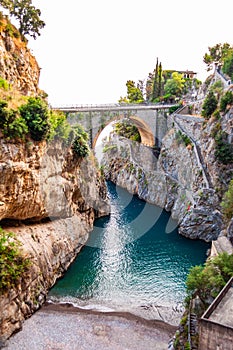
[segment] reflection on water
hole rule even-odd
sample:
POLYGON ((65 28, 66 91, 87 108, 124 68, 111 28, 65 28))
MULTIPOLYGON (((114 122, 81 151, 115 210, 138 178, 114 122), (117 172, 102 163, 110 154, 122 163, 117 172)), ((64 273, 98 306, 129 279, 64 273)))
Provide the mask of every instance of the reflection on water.
POLYGON ((111 216, 96 220, 94 229, 89 240, 65 275, 54 287, 50 292, 49 298, 54 301, 60 301, 71 302, 80 306, 90 307, 108 308, 133 312, 142 307, 146 308, 152 305, 170 307, 183 302, 185 291, 185 280, 190 267, 204 262, 206 258, 206 252, 209 246, 206 242, 188 240, 178 234, 176 229, 168 234, 166 228, 170 215, 157 207, 140 200, 126 191, 109 183, 109 193, 111 200, 111 216))

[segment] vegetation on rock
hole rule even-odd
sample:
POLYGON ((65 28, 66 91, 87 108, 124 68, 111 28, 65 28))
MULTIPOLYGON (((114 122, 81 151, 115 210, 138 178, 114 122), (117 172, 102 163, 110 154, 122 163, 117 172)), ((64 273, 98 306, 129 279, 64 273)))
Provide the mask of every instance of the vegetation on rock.
POLYGON ((21 244, 16 238, 14 234, 10 232, 7 232, 0 227, 0 294, 13 287, 16 286, 22 276, 27 270, 30 264, 30 260, 24 256, 20 249, 21 244))
POLYGON ((232 91, 227 91, 222 97, 220 101, 220 111, 224 113, 227 111, 227 107, 233 105, 233 95, 232 91))
POLYGON ((24 97, 24 99, 20 101, 20 105, 15 108, 8 108, 8 96, 5 92, 9 85, 4 79, 0 79, 0 130, 5 138, 10 140, 12 139, 25 140, 29 138, 35 141, 40 141, 45 140, 50 141, 54 139, 61 139, 67 146, 71 145, 76 155, 83 157, 87 156, 89 152, 88 141, 88 136, 84 131, 81 126, 77 125, 72 127, 67 121, 65 114, 59 111, 50 110, 46 101, 40 97, 24 97), (1 99, 2 96, 5 99, 1 99))
POLYGON ((227 133, 221 130, 216 134, 215 139, 216 144, 215 155, 216 159, 222 163, 226 165, 230 163, 233 163, 233 145, 228 142, 227 137, 227 133))
POLYGON ((217 107, 218 103, 218 101, 216 97, 215 96, 214 92, 211 90, 208 94, 204 101, 202 108, 202 113, 201 113, 206 119, 210 119, 211 115, 213 114, 217 107))
POLYGON ((223 213, 226 219, 230 220, 233 216, 233 178, 230 182, 228 189, 225 193, 222 200, 221 205, 223 213))
MULTIPOLYGON (((179 330, 176 334, 173 346, 175 350, 180 350, 188 348, 189 344, 188 339, 189 339, 188 328, 188 314, 190 311, 200 317, 212 302, 233 275, 233 254, 230 255, 225 252, 207 260, 203 266, 199 265, 191 268, 186 281, 186 289, 187 293, 186 302, 186 309, 183 318, 182 318, 179 326, 179 330), (193 305, 190 309, 191 304, 193 305), (191 302, 193 300, 193 304, 191 302)), ((192 341, 192 345, 198 346, 198 333, 195 335, 191 335, 192 341)))
POLYGON ((182 96, 192 89, 196 89, 202 84, 199 80, 195 78, 192 79, 188 78, 184 78, 182 74, 176 71, 172 70, 162 70, 162 63, 158 61, 157 57, 156 66, 153 73, 149 73, 146 81, 140 80, 136 83, 131 80, 126 81, 127 93, 127 97, 120 97, 119 103, 148 103, 169 102, 173 103, 181 99, 182 96))
POLYGON ((206 309, 228 281, 233 275, 233 255, 230 255, 225 252, 215 257, 207 260, 204 266, 196 266, 192 267, 190 271, 186 281, 187 291, 187 301, 198 296, 203 303, 206 309))
POLYGON ((29 97, 27 103, 19 107, 19 111, 20 115, 25 121, 27 125, 31 138, 36 141, 40 141, 46 139, 48 136, 50 129, 49 116, 49 112, 46 102, 39 98, 35 98, 29 97))
POLYGON ((72 148, 77 156, 80 157, 85 157, 89 154, 88 139, 88 135, 83 129, 81 126, 76 126, 74 134, 74 139, 72 143, 72 148))
MULTIPOLYGON (((227 60, 228 63, 229 58, 232 57, 233 51, 233 47, 228 43, 218 43, 212 47, 208 47, 208 52, 204 54, 203 60, 206 65, 207 65, 207 69, 210 70, 212 69, 214 65, 220 66, 224 65, 227 60)), ((228 74, 226 71, 224 73, 228 74)), ((233 67, 229 68, 232 69, 232 68, 233 67)))
POLYGON ((21 35, 22 40, 26 34, 36 39, 36 37, 40 35, 40 31, 45 25, 44 21, 40 20, 41 11, 33 6, 31 0, 0 0, 0 5, 4 8, 8 10, 10 16, 15 18, 19 24, 19 32, 21 35))
POLYGON ((181 130, 178 130, 175 135, 175 137, 177 141, 178 144, 184 143, 186 147, 189 145, 193 146, 192 145, 192 142, 188 136, 180 131, 181 130))
POLYGON ((125 137, 133 141, 141 142, 141 137, 137 127, 136 126, 132 124, 128 124, 127 122, 119 122, 114 125, 114 132, 121 136, 125 137))

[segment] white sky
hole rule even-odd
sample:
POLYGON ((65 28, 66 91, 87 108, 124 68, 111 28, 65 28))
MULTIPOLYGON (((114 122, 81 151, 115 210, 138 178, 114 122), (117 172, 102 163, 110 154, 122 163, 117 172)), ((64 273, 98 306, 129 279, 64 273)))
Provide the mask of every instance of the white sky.
POLYGON ((203 56, 208 50, 208 46, 226 42, 233 45, 232 6, 232 0, 197 0, 191 2, 187 0, 119 0, 115 1, 99 0, 32 0, 33 4, 42 11, 41 18, 47 23, 37 40, 29 39, 29 45, 41 68, 40 87, 48 93, 50 103, 54 106, 70 104, 87 104, 116 103, 120 97, 126 95, 126 80, 133 80, 146 79, 148 75, 155 68, 157 56, 162 63, 163 69, 192 70, 197 71, 199 80, 203 80, 206 76, 206 67, 203 61, 203 56))

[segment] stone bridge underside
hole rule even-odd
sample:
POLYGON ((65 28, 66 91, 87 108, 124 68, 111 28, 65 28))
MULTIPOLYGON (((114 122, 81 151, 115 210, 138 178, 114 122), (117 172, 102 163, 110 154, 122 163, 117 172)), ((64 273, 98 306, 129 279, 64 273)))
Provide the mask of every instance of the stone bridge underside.
MULTIPOLYGON (((137 127, 141 137, 141 143, 147 146, 152 147, 155 145, 155 138, 151 129, 146 123, 135 116, 130 116, 129 118, 125 118, 125 117, 123 114, 120 118, 120 115, 117 120, 121 120, 127 122, 136 126, 137 127)), ((96 135, 92 143, 92 147, 94 148, 96 144, 98 138, 103 129, 100 129, 98 133, 96 135)), ((105 126, 105 127, 115 121, 116 121, 116 119, 112 119, 114 120, 108 122, 105 126)))
POLYGON ((150 106, 142 106, 138 105, 133 107, 132 106, 109 108, 111 107, 101 108, 72 108, 56 108, 64 111, 67 115, 68 119, 71 124, 80 124, 89 135, 90 145, 94 148, 99 135, 106 126, 112 122, 120 120, 127 120, 138 128, 141 138, 142 145, 143 144, 150 147, 156 146, 160 146, 163 138, 167 130, 167 117, 169 106, 160 106, 156 105, 150 106))

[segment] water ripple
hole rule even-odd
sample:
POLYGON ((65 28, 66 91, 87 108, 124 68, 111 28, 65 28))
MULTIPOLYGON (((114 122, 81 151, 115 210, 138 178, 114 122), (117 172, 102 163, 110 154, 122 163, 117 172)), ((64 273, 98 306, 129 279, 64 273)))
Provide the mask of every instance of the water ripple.
POLYGON ((147 318, 156 318, 161 312, 160 308, 169 308, 175 311, 180 310, 185 293, 185 279, 191 266, 203 263, 206 258, 206 252, 209 247, 207 243, 199 241, 192 241, 178 235, 177 228, 167 235, 166 230, 167 223, 172 221, 169 214, 154 206, 142 201, 110 183, 109 188, 112 208, 111 217, 101 218, 96 221, 94 229, 89 240, 65 275, 54 287, 49 294, 50 301, 70 302, 81 307, 88 308, 94 305, 94 309, 113 309, 117 311, 129 311, 147 318))

